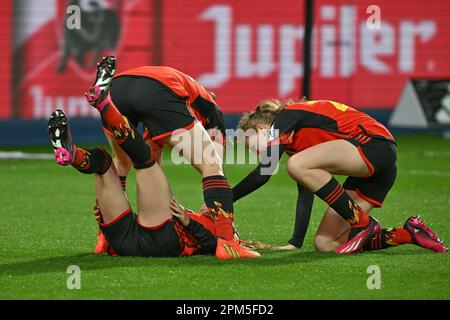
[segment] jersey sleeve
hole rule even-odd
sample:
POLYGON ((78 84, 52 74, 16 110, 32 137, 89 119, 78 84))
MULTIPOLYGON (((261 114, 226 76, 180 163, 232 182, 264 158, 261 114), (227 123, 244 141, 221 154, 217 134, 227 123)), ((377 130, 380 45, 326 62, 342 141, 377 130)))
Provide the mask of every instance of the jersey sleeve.
POLYGON ((279 113, 275 119, 270 129, 270 138, 269 145, 278 144, 285 145, 290 143, 294 132, 299 128, 300 124, 300 119, 298 114, 295 110, 283 109, 279 113))
POLYGON ((192 103, 193 107, 199 112, 202 117, 206 119, 206 123, 205 128, 206 130, 211 129, 218 129, 225 137, 225 122, 223 113, 214 102, 208 100, 200 96, 192 103))
POLYGON ((297 183, 298 193, 296 208, 295 222, 294 227, 293 235, 289 241, 290 244, 298 248, 302 247, 309 224, 312 209, 314 198, 314 194, 310 191, 304 187, 297 183))
POLYGON ((234 202, 258 189, 267 182, 275 171, 283 154, 284 150, 284 145, 273 145, 268 147, 266 152, 263 156, 259 165, 249 174, 240 182, 233 188, 233 200, 234 202))
POLYGON ((225 131, 226 127, 225 124, 224 115, 222 111, 215 105, 211 108, 211 109, 206 119, 207 119, 207 128, 204 129, 208 129, 217 128, 225 137, 225 131))

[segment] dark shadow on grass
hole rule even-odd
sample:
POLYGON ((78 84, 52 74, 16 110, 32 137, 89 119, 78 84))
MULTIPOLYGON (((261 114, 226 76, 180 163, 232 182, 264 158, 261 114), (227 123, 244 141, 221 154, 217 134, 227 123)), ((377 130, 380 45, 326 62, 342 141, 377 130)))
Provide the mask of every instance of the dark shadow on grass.
MULTIPOLYGON (((330 259, 346 259, 349 257, 337 255, 333 253, 321 253, 313 251, 299 251, 280 252, 263 252, 261 258, 255 259, 219 260, 212 256, 202 256, 171 258, 153 258, 131 257, 110 257, 106 255, 82 254, 37 259, 14 263, 0 265, 0 275, 17 276, 34 274, 66 272, 69 265, 79 265, 82 271, 115 269, 127 267, 140 268, 167 267, 168 268, 191 268, 194 266, 229 267, 234 265, 241 266, 280 266, 293 264, 298 265, 317 262, 318 261, 330 259)), ((368 254, 399 255, 422 255, 430 252, 414 249, 405 251, 386 250, 355 255, 351 256, 356 259, 358 255, 362 257, 368 254)))
POLYGON ((411 249, 405 250, 395 250, 395 247, 390 250, 385 250, 373 251, 370 253, 375 253, 392 256, 411 255, 434 255, 438 254, 429 250, 421 248, 413 247, 411 249))
POLYGON ((209 266, 214 267, 238 265, 276 266, 283 265, 310 263, 319 260, 328 259, 343 258, 331 253, 322 253, 302 251, 294 252, 265 252, 261 258, 255 259, 219 260, 212 256, 202 256, 171 258, 153 258, 131 257, 110 257, 106 255, 83 254, 37 259, 14 263, 0 265, 0 275, 18 276, 34 274, 66 272, 69 265, 78 265, 82 271, 114 269, 118 268, 129 267, 143 268, 154 267, 181 268, 185 267, 190 268, 194 266, 209 266))

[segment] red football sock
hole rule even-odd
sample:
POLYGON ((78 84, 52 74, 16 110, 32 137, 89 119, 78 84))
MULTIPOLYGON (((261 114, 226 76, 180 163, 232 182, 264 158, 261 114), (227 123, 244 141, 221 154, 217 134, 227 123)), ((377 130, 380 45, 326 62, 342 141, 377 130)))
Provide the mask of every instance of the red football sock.
POLYGON ((351 225, 356 228, 359 227, 367 226, 370 220, 368 215, 356 204, 350 196, 343 188, 333 176, 328 183, 314 193, 323 200, 332 208, 344 219, 351 225))
POLYGON ((102 148, 97 148, 88 150, 80 148, 78 148, 74 145, 75 152, 74 159, 71 164, 75 168, 79 171, 83 173, 90 174, 95 173, 100 174, 104 174, 109 168, 112 162, 111 156, 102 148))
POLYGON ((151 149, 145 142, 142 136, 123 114, 122 115, 108 96, 108 102, 104 107, 100 113, 102 119, 103 125, 111 131, 115 140, 130 158, 132 161, 135 168, 138 169, 148 168, 154 165, 155 161, 151 153, 151 149))
POLYGON ((380 233, 375 234, 371 240, 367 242, 363 250, 366 251, 370 251, 384 249, 404 244, 408 244, 412 243, 412 238, 410 234, 407 230, 402 227, 388 229, 384 228, 380 233))
POLYGON ((226 178, 221 175, 216 175, 203 178, 203 194, 205 203, 208 208, 214 212, 215 218, 215 225, 216 235, 227 240, 233 239, 233 228, 232 224, 234 216, 233 213, 233 197, 232 190, 226 178))

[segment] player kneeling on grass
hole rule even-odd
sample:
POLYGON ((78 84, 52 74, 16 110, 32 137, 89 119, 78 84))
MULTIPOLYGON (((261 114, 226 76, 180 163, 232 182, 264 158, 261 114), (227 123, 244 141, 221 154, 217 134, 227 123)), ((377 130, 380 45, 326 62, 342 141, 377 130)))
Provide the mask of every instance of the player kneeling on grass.
POLYGON ((318 251, 335 251, 341 255, 360 251, 377 250, 410 243, 439 252, 449 251, 433 231, 418 217, 410 217, 402 227, 383 230, 377 220, 367 214, 375 207, 380 207, 396 178, 396 144, 392 135, 385 127, 369 116, 341 103, 325 100, 295 102, 283 104, 276 100, 261 101, 255 111, 243 115, 238 127, 246 133, 244 137, 245 143, 249 149, 261 155, 261 162, 257 168, 233 188, 234 202, 254 191, 267 182, 277 166, 284 152, 290 156, 287 165, 288 174, 298 183, 301 196, 309 204, 303 220, 297 215, 296 227, 306 233, 312 201, 315 194, 329 205, 315 236, 315 246, 318 251), (334 174, 348 176, 342 187, 332 175, 334 174))

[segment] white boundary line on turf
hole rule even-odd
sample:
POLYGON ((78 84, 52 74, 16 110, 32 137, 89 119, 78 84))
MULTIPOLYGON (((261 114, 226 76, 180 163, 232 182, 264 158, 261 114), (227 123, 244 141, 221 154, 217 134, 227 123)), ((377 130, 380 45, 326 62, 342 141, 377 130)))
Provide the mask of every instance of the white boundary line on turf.
POLYGON ((405 172, 406 172, 413 175, 420 175, 433 176, 446 177, 450 177, 450 172, 435 170, 405 170, 405 172))
POLYGON ((450 151, 440 151, 428 150, 424 152, 424 155, 427 157, 433 158, 436 157, 450 157, 450 151))
POLYGON ((54 155, 50 153, 27 153, 20 151, 0 151, 0 160, 52 160, 54 159, 54 155))
MULTIPOLYGON (((51 153, 27 153, 20 151, 0 151, 0 161, 3 160, 54 160, 54 155, 51 153)), ((417 170, 413 169, 411 170, 399 170, 409 174, 414 175, 432 176, 445 177, 450 177, 450 172, 445 171, 433 170, 417 170)), ((168 163, 167 161, 163 163, 163 167, 172 166, 177 165, 169 161, 168 163)))

